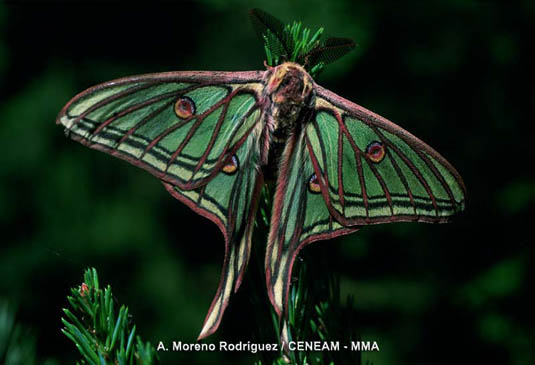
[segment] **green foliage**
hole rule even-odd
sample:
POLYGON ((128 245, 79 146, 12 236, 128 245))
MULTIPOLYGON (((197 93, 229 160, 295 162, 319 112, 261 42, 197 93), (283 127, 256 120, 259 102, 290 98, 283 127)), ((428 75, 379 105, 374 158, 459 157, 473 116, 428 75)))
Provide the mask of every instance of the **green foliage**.
POLYGON ((13 365, 21 364, 30 365, 36 363, 35 346, 35 339, 26 328, 16 322, 15 312, 6 300, 0 300, 0 364, 13 365))
MULTIPOLYGON (((322 244, 332 248, 343 292, 355 295, 363 336, 371 334, 382 344, 375 364, 458 363, 458 351, 444 351, 444 344, 451 342, 468 344, 462 362, 483 363, 482 355, 491 356, 495 363, 524 365, 533 358, 531 309, 533 240, 529 222, 533 214, 535 181, 528 163, 532 144, 526 143, 524 126, 531 123, 534 102, 525 77, 531 68, 528 41, 535 13, 535 1, 525 1, 514 7, 504 2, 364 2, 339 0, 318 2, 253 2, 269 12, 357 40, 360 47, 324 70, 320 84, 357 103, 398 122, 437 147, 459 169, 469 186, 471 203, 465 217, 449 225, 398 224, 375 226, 335 241, 315 243, 305 249, 315 252, 322 244), (522 268, 495 271, 488 280, 479 280, 510 261, 522 268), (493 280, 512 287, 498 291, 486 286, 493 280)), ((261 69, 265 51, 243 24, 246 7, 238 0, 208 0, 201 5, 193 2, 167 3, 152 7, 142 3, 126 8, 98 2, 80 4, 0 1, 0 138, 4 151, 0 159, 0 223, 3 235, 0 253, 0 295, 17 304, 17 311, 33 334, 45 337, 40 349, 65 363, 78 352, 66 344, 49 314, 61 307, 70 284, 66 278, 78 276, 81 267, 98 264, 100 273, 114 272, 114 282, 124 283, 120 291, 129 293, 129 306, 145 338, 174 338, 193 341, 217 285, 223 251, 220 233, 216 227, 170 198, 155 178, 124 163, 66 140, 53 121, 61 107, 76 93, 98 82, 136 73, 198 69, 235 71, 261 69), (142 18, 144 26, 131 26, 142 18)), ((213 352, 158 353, 168 363, 253 364, 250 354, 213 352)), ((236 311, 226 319, 225 334, 236 337, 243 328, 231 325, 244 314, 236 311)), ((248 298, 250 292, 263 293, 265 277, 260 277, 258 291, 241 287, 238 294, 248 298)), ((269 339, 274 340, 273 326, 269 323, 269 339)), ((261 299, 269 317, 268 301, 261 299)))
POLYGON ((527 269, 527 260, 520 257, 505 259, 474 278, 463 288, 463 293, 468 304, 475 308, 481 308, 493 300, 500 298, 506 298, 510 296, 520 289, 523 282, 525 281, 527 269))
MULTIPOLYGON (((286 327, 279 320, 275 311, 271 308, 272 327, 268 324, 260 325, 257 336, 261 342, 271 343, 274 336, 278 338, 279 347, 282 348, 282 343, 292 341, 320 341, 327 343, 338 340, 342 344, 360 340, 358 320, 352 297, 348 297, 346 301, 341 300, 339 276, 321 270, 322 266, 321 261, 310 256, 298 264, 291 289, 288 307, 289 311, 286 327), (267 331, 271 327, 273 332, 267 331), (282 332, 286 328, 287 332, 282 332)), ((361 364, 361 353, 342 349, 338 351, 294 351, 284 350, 280 352, 276 358, 270 358, 263 353, 264 357, 255 364, 297 364, 301 365, 328 364, 361 364)))
POLYGON ((337 38, 329 38, 325 40, 321 39, 325 28, 320 28, 313 33, 309 28, 303 26, 299 20, 285 25, 279 20, 264 11, 257 9, 253 9, 250 13, 252 22, 256 32, 263 42, 266 58, 267 65, 271 66, 275 66, 287 61, 299 63, 304 66, 313 77, 317 76, 324 68, 329 63, 333 62, 344 55, 356 46, 351 39, 337 38))
MULTIPOLYGON (((302 26, 301 22, 295 21, 294 22, 285 26, 284 30, 285 36, 291 40, 294 46, 290 51, 291 53, 288 57, 287 61, 296 62, 301 59, 314 48, 320 46, 320 38, 323 33, 324 29, 320 27, 309 40, 311 29, 302 26)), ((277 35, 268 29, 263 36, 264 40, 264 48, 266 55, 268 65, 273 66, 280 64, 284 55, 277 52, 273 45, 273 44, 277 42, 277 35)), ((318 64, 314 70, 318 72, 323 68, 324 64, 318 64)))
POLYGON ((64 308, 65 317, 61 319, 65 327, 61 330, 69 339, 73 341, 83 357, 80 364, 155 364, 158 359, 155 349, 149 342, 145 343, 136 334, 136 325, 131 325, 127 307, 122 304, 117 315, 114 306, 114 302, 110 286, 103 290, 99 287, 98 275, 96 269, 87 269, 84 275, 84 281, 79 287, 71 289, 71 296, 67 297, 73 311, 64 308))

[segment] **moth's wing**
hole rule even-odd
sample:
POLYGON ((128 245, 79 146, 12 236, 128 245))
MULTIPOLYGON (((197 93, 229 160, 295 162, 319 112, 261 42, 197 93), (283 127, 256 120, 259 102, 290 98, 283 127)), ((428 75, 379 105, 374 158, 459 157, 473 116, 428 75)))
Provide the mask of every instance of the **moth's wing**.
POLYGON ((300 249, 306 245, 315 241, 331 238, 356 231, 359 227, 344 227, 332 217, 320 192, 319 186, 314 179, 315 172, 306 144, 305 129, 297 134, 291 136, 286 145, 282 156, 274 199, 268 243, 265 260, 266 280, 269 298, 279 316, 287 312, 288 298, 292 269, 295 258, 300 249))
POLYGON ((183 72, 152 74, 120 79, 99 85, 83 92, 71 100, 59 114, 57 122, 65 126, 67 135, 92 148, 112 154, 148 171, 160 179, 171 194, 197 212, 216 223, 225 236, 225 256, 222 277, 199 338, 204 338, 217 329, 232 289, 238 290, 248 259, 256 205, 263 180, 258 167, 258 140, 263 118, 260 100, 262 71, 254 72, 183 72))
POLYGON ((57 118, 57 123, 63 125, 68 136, 92 148, 112 154, 146 170, 164 181, 188 190, 201 186, 211 179, 237 150, 254 127, 261 114, 260 100, 262 71, 244 72, 176 72, 152 74, 123 78, 98 85, 87 90, 74 97, 62 110, 57 118))
POLYGON ((258 201, 263 183, 263 179, 259 166, 258 133, 250 133, 233 156, 232 160, 206 184, 199 188, 192 190, 184 190, 171 184, 164 182, 165 187, 174 197, 183 202, 196 212, 210 219, 219 227, 225 238, 225 253, 221 277, 218 289, 210 307, 198 339, 202 339, 216 331, 219 325, 231 293, 239 288, 250 255, 251 241, 258 201))
POLYGON ((306 130, 306 144, 313 162, 314 170, 320 178, 320 187, 330 212, 341 223, 347 226, 403 221, 444 222, 452 215, 464 209, 466 190, 461 177, 449 162, 425 143, 391 122, 318 86, 315 107, 315 115, 306 130))

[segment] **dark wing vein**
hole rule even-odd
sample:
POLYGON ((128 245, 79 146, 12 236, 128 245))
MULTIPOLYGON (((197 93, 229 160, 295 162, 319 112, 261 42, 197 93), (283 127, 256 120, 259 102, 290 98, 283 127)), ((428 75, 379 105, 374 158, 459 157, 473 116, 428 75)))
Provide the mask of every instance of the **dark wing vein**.
POLYGON ((414 165, 401 150, 387 139, 384 136, 378 129, 377 132, 380 137, 389 147, 391 149, 395 151, 410 169, 424 187, 431 200, 437 216, 439 215, 438 208, 435 197, 430 188, 430 187, 425 179, 414 165))

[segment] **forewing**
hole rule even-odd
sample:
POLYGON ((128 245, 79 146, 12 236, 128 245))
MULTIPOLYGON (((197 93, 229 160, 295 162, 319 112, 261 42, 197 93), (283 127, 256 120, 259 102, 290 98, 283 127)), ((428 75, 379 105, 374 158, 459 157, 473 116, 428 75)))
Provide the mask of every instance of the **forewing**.
POLYGON ((245 72, 179 72, 152 74, 119 79, 96 86, 79 94, 66 105, 57 118, 57 123, 65 126, 67 135, 92 148, 104 151, 145 169, 162 180, 188 190, 201 186, 215 176, 226 161, 239 148, 261 117, 260 99, 262 71, 245 72))
POLYGON ((345 225, 358 225, 402 221, 444 222, 452 215, 464 209, 466 189, 458 172, 438 153, 416 137, 389 121, 320 87, 317 87, 316 112, 306 131, 306 141, 316 172, 320 178, 320 186, 329 210, 338 221, 345 225))
POLYGON ((296 256, 300 249, 310 243, 318 240, 331 238, 356 231, 359 227, 344 227, 332 217, 320 192, 319 186, 314 178, 315 172, 306 144, 304 130, 290 137, 284 150, 280 166, 275 195, 265 262, 267 288, 270 299, 279 316, 287 311, 288 296, 293 264, 296 256))
POLYGON ((220 283, 199 337, 203 338, 214 332, 218 327, 232 290, 238 290, 249 256, 252 232, 258 198, 263 181, 258 165, 259 157, 258 137, 262 128, 262 112, 259 100, 262 86, 259 82, 263 72, 177 72, 139 76, 116 80, 88 89, 71 100, 59 114, 57 122, 65 126, 67 135, 92 148, 106 152, 146 169, 161 180, 169 192, 196 212, 216 223, 225 237, 225 255, 220 283))

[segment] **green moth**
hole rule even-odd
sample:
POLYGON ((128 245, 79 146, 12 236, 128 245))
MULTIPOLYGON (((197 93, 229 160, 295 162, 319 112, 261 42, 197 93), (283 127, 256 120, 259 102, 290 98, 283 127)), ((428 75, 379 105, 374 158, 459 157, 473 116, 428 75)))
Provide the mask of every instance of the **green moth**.
POLYGON ((355 46, 352 41, 339 38, 320 40, 321 30, 313 35, 297 23, 287 27, 264 12, 255 9, 251 14, 255 26, 265 45, 267 55, 266 70, 238 72, 199 71, 158 73, 122 78, 95 86, 75 96, 60 112, 56 123, 63 125, 68 136, 91 148, 105 152, 145 169, 159 179, 170 194, 199 214, 213 221, 224 235, 225 254, 220 282, 198 339, 206 337, 217 330, 231 293, 239 288, 251 252, 251 238, 260 194, 265 182, 276 181, 265 261, 266 283, 269 297, 280 318, 286 314, 293 262, 299 250, 307 244, 357 231, 363 225, 403 221, 446 222, 451 215, 464 209, 466 189, 458 172, 438 153, 416 137, 386 119, 319 86, 311 76, 355 46))

